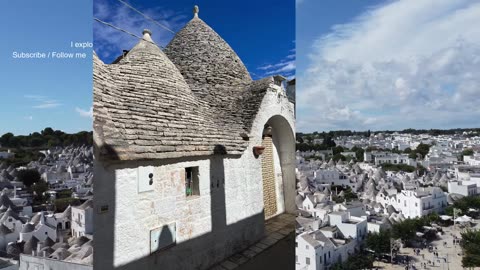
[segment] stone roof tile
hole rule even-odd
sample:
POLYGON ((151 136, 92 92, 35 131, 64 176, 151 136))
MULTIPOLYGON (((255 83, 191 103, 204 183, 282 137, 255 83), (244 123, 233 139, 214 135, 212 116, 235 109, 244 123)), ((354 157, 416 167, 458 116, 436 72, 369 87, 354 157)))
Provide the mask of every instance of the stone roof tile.
POLYGON ((101 159, 128 160, 174 158, 189 156, 209 155, 216 153, 242 154, 248 144, 244 134, 248 134, 265 95, 274 82, 272 77, 253 82, 244 65, 228 44, 200 19, 194 18, 178 33, 166 50, 167 55, 155 45, 151 39, 149 31, 144 31, 144 38, 116 64, 106 65, 94 54, 94 118, 95 140, 101 159), (171 56, 173 63, 167 56, 171 56))

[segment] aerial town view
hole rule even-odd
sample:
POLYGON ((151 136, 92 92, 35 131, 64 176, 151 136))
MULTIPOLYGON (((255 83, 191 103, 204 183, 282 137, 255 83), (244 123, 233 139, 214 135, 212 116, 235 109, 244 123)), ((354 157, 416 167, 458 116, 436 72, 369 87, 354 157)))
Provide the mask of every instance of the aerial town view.
POLYGON ((480 129, 461 130, 406 130, 399 132, 358 132, 342 131, 325 133, 297 134, 297 192, 296 203, 298 211, 296 249, 297 269, 362 269, 376 266, 385 269, 402 269, 406 266, 414 266, 418 269, 432 269, 436 266, 442 269, 457 269, 473 260, 478 251, 468 245, 468 238, 473 238, 479 233, 467 231, 479 226, 480 197, 478 197, 480 184, 480 129))
POLYGON ((0 196, 0 244, 1 268, 16 269, 21 266, 41 264, 45 260, 51 260, 52 267, 69 267, 73 265, 79 269, 91 269, 93 257, 92 235, 93 231, 93 157, 92 132, 82 132, 71 134, 49 128, 24 136, 16 136, 10 132, 0 136, 0 186, 2 190, 0 196))
POLYGON ((296 140, 297 184, 296 209, 296 270, 352 269, 478 269, 480 265, 480 137, 478 101, 480 85, 478 73, 480 69, 480 32, 475 30, 480 10, 479 1, 361 1, 344 5, 335 1, 297 1, 297 132, 296 140))

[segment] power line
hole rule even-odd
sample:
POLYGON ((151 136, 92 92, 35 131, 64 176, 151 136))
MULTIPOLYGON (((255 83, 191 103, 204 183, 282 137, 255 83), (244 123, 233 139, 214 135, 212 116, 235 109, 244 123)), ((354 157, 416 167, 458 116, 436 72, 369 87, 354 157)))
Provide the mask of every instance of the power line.
POLYGON ((141 39, 148 42, 153 44, 157 46, 162 49, 162 47, 155 43, 145 39, 144 38, 137 35, 121 28, 116 26, 112 24, 101 20, 95 17, 94 16, 94 20, 100 23, 110 27, 114 29, 130 35, 139 39, 141 39))
POLYGON ((161 24, 152 18, 147 15, 144 14, 140 11, 135 8, 129 4, 122 0, 116 0, 123 4, 136 12, 154 23, 170 32, 174 34, 176 33, 172 30, 161 24))

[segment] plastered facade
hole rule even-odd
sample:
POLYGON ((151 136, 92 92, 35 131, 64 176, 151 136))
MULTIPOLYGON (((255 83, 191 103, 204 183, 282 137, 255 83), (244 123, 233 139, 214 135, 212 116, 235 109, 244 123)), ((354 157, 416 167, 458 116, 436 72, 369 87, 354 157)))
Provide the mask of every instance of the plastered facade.
POLYGON ((133 161, 95 164, 96 189, 95 202, 95 229, 94 236, 95 242, 94 265, 96 269, 205 269, 262 238, 264 233, 264 201, 261 157, 257 159, 253 154, 252 147, 262 145, 262 134, 265 124, 272 125, 274 132, 272 146, 274 165, 279 174, 273 175, 277 206, 276 213, 287 211, 293 213, 295 209, 294 201, 295 189, 294 160, 295 156, 293 107, 279 87, 272 84, 261 104, 260 109, 253 123, 247 148, 242 155, 221 155, 149 161, 133 161), (150 230, 160 227, 171 222, 176 222, 176 244, 163 250, 150 254, 150 230), (198 167, 200 195, 186 198, 185 194, 184 169, 187 167, 198 167), (153 191, 139 193, 137 189, 137 169, 141 166, 154 166, 153 191))

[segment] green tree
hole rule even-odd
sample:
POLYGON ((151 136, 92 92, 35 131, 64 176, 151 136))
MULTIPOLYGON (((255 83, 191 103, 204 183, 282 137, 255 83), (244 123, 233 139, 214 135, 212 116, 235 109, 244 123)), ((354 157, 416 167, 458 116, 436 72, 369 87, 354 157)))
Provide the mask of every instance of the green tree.
POLYGON ((335 147, 336 145, 336 144, 331 136, 326 136, 324 139, 323 144, 330 148, 335 147))
POLYGON ((333 265, 332 266, 331 270, 356 270, 371 269, 373 268, 374 258, 371 256, 367 254, 361 253, 357 253, 359 254, 354 254, 350 255, 346 261, 344 262, 339 261, 333 265))
POLYGON ((345 196, 344 196, 346 201, 349 202, 347 201, 351 201, 359 198, 358 197, 355 192, 354 193, 350 187, 347 187, 344 192, 345 196))
POLYGON ((338 160, 346 161, 346 157, 338 153, 339 154, 336 154, 332 157, 335 162, 340 161, 338 160))
POLYGON ((416 229, 417 224, 415 219, 407 219, 401 223, 397 223, 392 226, 392 235, 393 237, 398 239, 399 238, 403 240, 404 241, 409 241, 413 239, 416 235, 416 229))
POLYGON ((45 129, 41 131, 41 134, 45 136, 48 135, 52 135, 54 134, 54 130, 52 128, 49 127, 45 128, 45 129))
POLYGON ((18 179, 27 187, 31 187, 34 183, 36 183, 40 182, 41 178, 41 176, 39 172, 35 169, 26 169, 24 170, 20 170, 17 175, 18 179))
POLYGON ((332 148, 333 155, 339 154, 343 152, 344 150, 345 149, 341 146, 336 146, 332 148))
POLYGON ((46 182, 42 181, 36 183, 31 186, 32 191, 34 191, 36 195, 34 200, 35 200, 36 203, 40 203, 41 204, 45 203, 46 199, 48 199, 47 196, 45 196, 42 194, 48 190, 48 185, 46 182))
POLYGON ((417 169, 418 175, 422 175, 426 174, 427 170, 425 167, 420 164, 417 164, 416 171, 417 169))
POLYGON ((422 158, 423 158, 428 154, 430 147, 430 145, 426 144, 420 143, 415 150, 415 152, 421 154, 422 158))
POLYGON ((390 230, 383 230, 378 233, 369 233, 366 239, 366 247, 371 250, 375 252, 376 255, 382 255, 380 254, 390 253, 390 240, 392 236, 390 230))
POLYGON ((474 153, 473 149, 469 148, 470 149, 466 149, 462 151, 462 156, 470 156, 474 154, 474 153))
POLYGON ((462 259, 462 267, 480 267, 480 230, 468 230, 461 233, 462 240, 460 244, 464 252, 464 255, 462 259))
POLYGON ((57 212, 63 212, 69 205, 76 206, 74 205, 78 205, 81 203, 78 199, 72 198, 62 198, 54 200, 55 210, 57 212))
POLYGON ((3 134, 0 138, 0 143, 2 147, 6 147, 10 146, 10 142, 11 140, 14 136, 14 134, 10 133, 7 133, 3 134))
POLYGON ((351 151, 355 152, 355 156, 356 160, 361 162, 364 161, 364 151, 365 153, 364 149, 363 149, 359 147, 355 146, 353 147, 352 147, 351 151))

